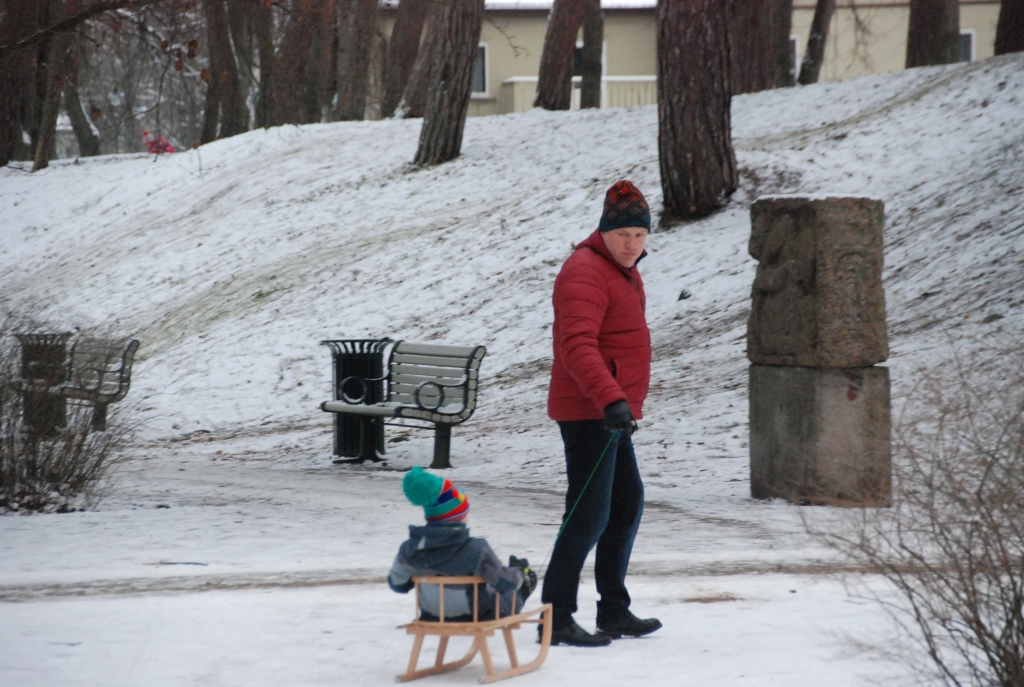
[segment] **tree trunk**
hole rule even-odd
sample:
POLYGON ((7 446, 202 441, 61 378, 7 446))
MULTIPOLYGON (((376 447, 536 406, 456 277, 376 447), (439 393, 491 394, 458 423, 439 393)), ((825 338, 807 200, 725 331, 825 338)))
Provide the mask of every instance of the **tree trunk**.
POLYGON ((206 144, 216 140, 219 126, 222 97, 221 80, 219 71, 212 67, 211 59, 211 67, 208 71, 208 79, 205 97, 203 122, 200 134, 200 144, 206 144))
POLYGON ((339 34, 338 93, 337 119, 344 121, 363 120, 367 104, 370 65, 376 29, 378 0, 342 0, 342 29, 339 34))
POLYGON ((728 0, 728 10, 732 75, 732 94, 735 95, 794 85, 795 78, 790 41, 792 17, 792 0, 728 0))
POLYGON ((259 90, 256 102, 256 126, 265 128, 271 126, 272 94, 272 73, 274 68, 275 54, 273 39, 273 20, 271 6, 260 3, 254 9, 253 25, 259 62, 259 90))
POLYGON ((824 51, 833 13, 835 9, 835 0, 818 0, 815 11, 806 48, 799 75, 799 84, 804 85, 814 84, 818 81, 824 57, 824 51))
POLYGON ((774 64, 772 32, 772 14, 770 10, 773 0, 728 0, 728 6, 732 83, 731 90, 733 95, 762 91, 773 87, 774 64))
POLYGON ((443 35, 439 28, 443 23, 445 15, 445 6, 443 2, 431 2, 424 25, 420 48, 410 76, 396 110, 401 118, 414 118, 423 117, 425 113, 428 88, 431 82, 434 65, 433 57, 439 50, 443 51, 444 47, 438 43, 443 40, 443 35))
POLYGON ((443 15, 435 27, 438 36, 433 57, 434 67, 428 90, 426 110, 414 164, 418 166, 436 164, 453 159, 460 153, 466 116, 470 100, 474 64, 480 37, 484 8, 484 0, 434 0, 445 9, 443 15))
POLYGON ((35 144, 34 153, 33 172, 47 167, 54 151, 57 119, 59 112, 61 96, 69 62, 69 53, 72 42, 72 34, 62 33, 55 36, 49 41, 45 69, 45 90, 42 98, 38 134, 35 144))
POLYGON ((778 88, 793 87, 795 83, 797 66, 791 44, 793 0, 773 0, 771 8, 772 13, 771 30, 772 34, 774 62, 773 87, 778 88))
MULTIPOLYGON (((8 56, 0 62, 0 166, 6 165, 9 161, 25 157, 26 150, 23 141, 23 134, 29 115, 29 101, 33 82, 35 50, 24 50, 8 56)), ((6 5, 7 12, 0 17, 0 44, 10 45, 31 35, 40 29, 38 4, 36 0, 7 0, 6 5)))
POLYGON ((270 91, 268 121, 271 126, 286 124, 302 124, 310 122, 309 91, 314 84, 310 84, 310 64, 316 23, 320 18, 317 11, 321 0, 293 0, 278 49, 275 55, 270 81, 270 91))
POLYGON ((570 110, 574 58, 577 37, 583 18, 588 0, 554 0, 547 27, 540 65, 537 90, 534 105, 550 110, 570 110))
POLYGON ((69 116, 79 147, 79 156, 84 157, 96 156, 100 153, 99 139, 82 107, 77 88, 77 79, 78 65, 72 63, 69 67, 67 81, 64 88, 64 106, 69 116))
POLYGON ((957 63, 960 57, 959 34, 959 0, 910 0, 910 15, 906 64, 906 68, 957 63))
POLYGON ((583 34, 584 44, 582 52, 582 83, 580 108, 601 108, 603 34, 604 23, 600 0, 587 0, 583 23, 583 34))
POLYGON ((401 0, 398 7, 398 14, 392 32, 388 48, 387 71, 384 87, 381 115, 385 118, 393 116, 408 82, 419 52, 422 33, 428 9, 428 0, 401 0))
POLYGON ((319 0, 314 9, 316 15, 312 26, 313 30, 305 73, 306 85, 303 98, 306 122, 330 121, 334 97, 338 90, 339 84, 337 77, 337 55, 339 51, 339 39, 337 27, 338 12, 336 0, 319 0))
POLYGON ((995 56, 1014 52, 1024 51, 1024 0, 1002 0, 999 15, 995 43, 995 56))
POLYGON ((262 5, 257 2, 250 2, 243 0, 226 0, 227 20, 239 74, 239 78, 242 85, 243 95, 247 92, 255 69, 253 36, 256 9, 262 5))
POLYGON ((722 205, 735 190, 738 182, 735 157, 731 141, 731 94, 729 28, 726 6, 719 0, 659 0, 657 4, 659 156, 665 215, 670 218, 686 219, 704 217, 722 205))
POLYGON ((213 99, 208 98, 208 105, 217 105, 220 109, 219 134, 215 128, 216 114, 207 113, 207 119, 210 123, 211 129, 207 130, 204 124, 204 135, 212 134, 216 138, 225 138, 248 131, 248 111, 242 89, 237 62, 229 29, 227 13, 223 0, 204 0, 204 8, 207 21, 208 46, 210 61, 210 88, 220 89, 213 99))

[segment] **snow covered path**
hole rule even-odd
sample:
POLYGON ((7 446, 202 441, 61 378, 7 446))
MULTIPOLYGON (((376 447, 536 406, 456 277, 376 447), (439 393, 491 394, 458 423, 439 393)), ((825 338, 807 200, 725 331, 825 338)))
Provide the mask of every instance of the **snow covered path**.
MULTIPOLYGON (((225 588, 308 586, 366 582, 381 583, 408 525, 417 523, 422 515, 401 498, 400 472, 358 467, 314 467, 276 462, 273 453, 251 452, 245 460, 215 460, 218 442, 202 442, 201 449, 182 445, 172 457, 134 460, 119 471, 115 492, 94 511, 0 520, 0 601, 51 597, 225 588)), ((648 499, 631 571, 643 576, 712 575, 774 571, 819 572, 838 568, 830 552, 814 546, 802 532, 798 510, 780 503, 763 505, 747 498, 716 509, 703 502, 681 505, 648 499)), ((561 515, 563 492, 558 489, 504 488, 470 480, 458 480, 472 503, 471 526, 475 535, 488 538, 500 554, 526 556, 539 568, 551 548, 561 515)))
MULTIPOLYGON (((312 588, 270 589, 35 601, 0 605, 0 684, 22 687, 176 687, 199 684, 205 687, 364 686, 392 684, 407 662, 412 639, 395 627, 410 619, 411 602, 379 585, 355 584, 312 588)), ((848 636, 863 637, 883 620, 875 605, 847 594, 841 583, 831 578, 765 575, 728 577, 668 579, 637 578, 631 585, 635 608, 661 618, 665 628, 645 639, 621 640, 602 650, 553 647, 545 664, 537 672, 509 683, 542 687, 623 685, 727 687, 776 685, 786 687, 811 683, 823 687, 851 687, 888 674, 852 649, 848 636)), ((416 682, 423 685, 475 685, 483 672, 479 659, 457 672, 416 682)), ((580 622, 593 626, 593 593, 588 586, 581 595, 580 622)), ((520 657, 533 657, 532 625, 516 633, 520 657)), ((492 643, 496 664, 505 665, 500 643, 492 643)), ((425 665, 437 644, 427 642, 421 660, 425 665)), ((452 641, 453 654, 468 645, 452 641)))
MULTIPOLYGON (((244 458, 223 458, 230 441, 180 442, 173 453, 124 465, 115 492, 93 512, 0 519, 0 684, 24 687, 200 684, 205 686, 372 685, 391 683, 406 659, 412 641, 394 627, 409 618, 411 599, 391 593, 383 579, 408 524, 418 522, 421 512, 398 497, 402 472, 360 468, 314 467, 274 459, 278 452, 250 449, 244 458)), ((537 685, 604 684, 631 676, 651 685, 791 685, 812 673, 825 687, 855 685, 867 669, 845 636, 865 633, 881 619, 877 606, 847 594, 833 561, 799 534, 792 506, 749 503, 748 512, 707 516, 699 503, 688 509, 650 500, 636 547, 629 581, 636 611, 661 617, 666 628, 648 639, 619 642, 600 652, 558 647, 530 682, 537 685), (786 517, 763 517, 773 510, 790 516, 786 517)), ((500 555, 523 554, 539 563, 548 552, 562 510, 557 489, 502 488, 467 480, 460 483, 471 499, 473 533, 490 539, 500 555)), ((592 627, 596 597, 588 571, 581 589, 579 620, 592 627)), ((475 684, 483 668, 475 665, 423 684, 475 684)), ((520 632, 520 656, 531 656, 530 629, 520 632)))

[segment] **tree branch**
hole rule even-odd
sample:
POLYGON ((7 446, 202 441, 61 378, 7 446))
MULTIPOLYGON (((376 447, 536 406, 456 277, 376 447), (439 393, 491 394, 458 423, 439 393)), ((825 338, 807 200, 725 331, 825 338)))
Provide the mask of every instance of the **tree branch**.
POLYGON ((81 24, 97 15, 126 8, 137 8, 159 3, 167 0, 100 0, 54 24, 31 35, 15 43, 0 45, 0 63, 20 52, 39 44, 55 34, 73 31, 81 24))

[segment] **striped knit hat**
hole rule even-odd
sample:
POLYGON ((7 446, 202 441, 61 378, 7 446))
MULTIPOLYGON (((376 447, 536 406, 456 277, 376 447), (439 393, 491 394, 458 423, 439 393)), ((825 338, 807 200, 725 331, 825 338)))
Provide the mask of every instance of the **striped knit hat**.
POLYGON ((642 193, 628 179, 617 182, 609 188, 607 192, 602 216, 598 227, 599 231, 604 232, 620 228, 633 227, 642 227, 651 230, 651 219, 649 207, 642 193))
POLYGON ((431 474, 416 466, 407 473, 403 479, 403 491, 410 502, 423 507, 427 523, 439 523, 458 522, 465 519, 469 511, 469 503, 467 497, 456 488, 450 480, 431 474))

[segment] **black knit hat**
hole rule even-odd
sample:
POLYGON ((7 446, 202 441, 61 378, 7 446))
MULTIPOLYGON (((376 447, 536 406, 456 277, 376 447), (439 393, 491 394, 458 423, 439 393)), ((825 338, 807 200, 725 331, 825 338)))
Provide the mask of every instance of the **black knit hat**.
POLYGON ((626 227, 643 227, 650 230, 651 226, 651 220, 649 207, 642 193, 628 179, 617 182, 608 189, 605 200, 603 213, 598 227, 599 231, 603 232, 626 227))

